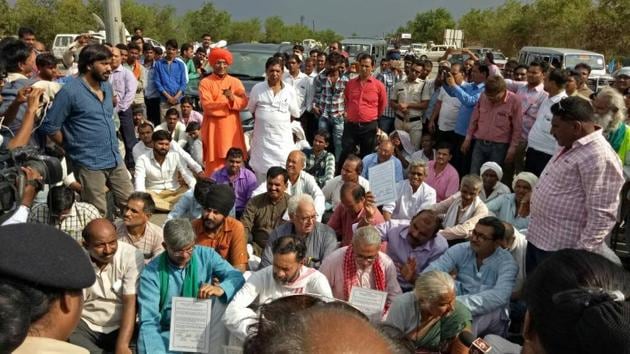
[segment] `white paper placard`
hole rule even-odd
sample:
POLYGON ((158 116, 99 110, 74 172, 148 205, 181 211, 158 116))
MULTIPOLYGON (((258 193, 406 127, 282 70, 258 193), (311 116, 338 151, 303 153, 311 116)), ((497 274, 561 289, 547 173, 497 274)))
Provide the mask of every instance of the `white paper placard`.
POLYGON ((369 168, 368 173, 370 188, 376 200, 376 205, 379 206, 388 203, 395 202, 397 199, 396 191, 395 166, 394 162, 391 158, 388 162, 381 163, 369 168))
POLYGON ((373 321, 377 321, 381 319, 387 298, 388 293, 381 291, 366 288, 352 287, 349 299, 349 303, 356 307, 373 321))
POLYGON ((210 328, 212 301, 209 299, 200 299, 184 297, 172 297, 172 303, 169 350, 179 352, 209 353, 210 349, 210 328))

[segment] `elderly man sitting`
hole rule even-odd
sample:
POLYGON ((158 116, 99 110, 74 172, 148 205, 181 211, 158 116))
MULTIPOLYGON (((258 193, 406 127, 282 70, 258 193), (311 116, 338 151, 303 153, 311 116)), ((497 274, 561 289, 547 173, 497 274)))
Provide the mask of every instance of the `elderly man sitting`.
POLYGON ((473 333, 477 336, 489 334, 505 335, 509 318, 507 310, 518 272, 518 267, 509 251, 502 248, 505 240, 505 228, 501 221, 494 217, 486 217, 479 220, 474 228, 469 242, 460 243, 451 247, 437 260, 433 262, 426 268, 425 272, 436 270, 448 273, 455 272, 457 300, 464 304, 473 315, 473 333))
POLYGON ((338 249, 323 261, 320 270, 328 279, 331 286, 334 297, 348 302, 352 286, 388 292, 386 307, 388 307, 397 295, 401 294, 401 290, 397 280, 397 272, 394 263, 389 256, 380 251, 381 239, 379 232, 372 226, 365 226, 358 229, 355 233, 351 245, 338 249))
POLYGON ((363 164, 364 166, 362 174, 363 178, 369 179, 369 168, 377 165, 383 163, 387 162, 391 160, 394 162, 395 174, 396 183, 403 180, 403 169, 401 161, 397 157, 393 156, 394 154, 394 146, 390 140, 385 140, 380 143, 378 147, 377 152, 369 154, 363 158, 363 164))
POLYGON ((437 204, 431 208, 439 214, 444 214, 443 223, 443 228, 439 233, 448 240, 459 240, 468 238, 470 233, 481 218, 488 215, 488 210, 486 206, 479 197, 482 185, 481 179, 475 175, 465 175, 461 182, 460 192, 437 204))
POLYGON ((271 233, 266 247, 262 255, 259 270, 272 264, 273 257, 272 250, 272 245, 275 240, 283 236, 290 235, 295 235, 300 238, 305 242, 307 248, 305 260, 305 265, 309 267, 318 268, 324 258, 331 254, 337 247, 337 238, 334 230, 327 225, 321 223, 316 220, 316 214, 313 200, 308 194, 303 194, 298 196, 294 196, 289 199, 287 210, 291 222, 283 224, 275 229, 271 233))
POLYGON ((167 131, 161 130, 153 132, 152 138, 154 146, 152 152, 144 154, 139 157, 135 167, 135 189, 139 192, 143 192, 148 191, 152 196, 155 202, 157 210, 166 211, 170 211, 184 193, 190 188, 194 188, 196 181, 186 166, 182 163, 178 154, 170 150, 171 136, 167 131), (183 186, 179 184, 178 172, 184 180, 187 186, 183 186))
POLYGON ((392 203, 388 203, 383 206, 383 215, 385 220, 396 219, 404 219, 409 220, 421 210, 428 208, 436 203, 436 191, 424 182, 427 175, 427 168, 425 162, 415 161, 411 161, 408 168, 408 179, 399 182, 397 188, 397 194, 398 200, 392 203))
POLYGON ((212 353, 222 353, 222 345, 227 344, 228 333, 222 323, 222 318, 227 304, 244 284, 244 279, 241 273, 233 267, 211 248, 195 245, 195 236, 190 221, 183 219, 174 219, 167 222, 164 228, 164 243, 165 251, 146 266, 140 277, 139 296, 139 320, 138 353, 168 353, 171 316, 172 298, 180 296, 203 299, 213 298, 212 309, 210 339, 214 349, 212 353))
POLYGON ((480 170, 483 183, 483 187, 479 196, 482 201, 486 203, 496 198, 501 195, 511 193, 510 189, 500 181, 503 177, 503 171, 500 165, 495 162, 490 161, 483 164, 480 170))
POLYGON ((363 161, 357 156, 351 153, 342 164, 340 175, 328 180, 322 190, 324 194, 328 208, 334 210, 341 201, 340 194, 340 190, 344 183, 349 182, 359 183, 366 191, 370 191, 369 181, 362 176, 361 176, 363 169, 363 161))
MULTIPOLYGON (((321 221, 323 215, 325 210, 325 198, 314 177, 303 170, 305 169, 306 163, 306 156, 301 150, 294 150, 288 155, 286 163, 286 168, 289 178, 286 192, 292 196, 307 194, 313 198, 317 215, 317 221, 321 221)), ((254 197, 267 191, 267 183, 262 183, 253 193, 254 197)))

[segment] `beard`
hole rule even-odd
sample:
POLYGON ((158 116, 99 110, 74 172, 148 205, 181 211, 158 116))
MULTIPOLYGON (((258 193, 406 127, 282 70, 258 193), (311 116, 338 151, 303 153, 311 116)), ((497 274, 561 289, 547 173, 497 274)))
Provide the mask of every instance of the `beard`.
POLYGON ((610 111, 605 114, 600 114, 596 113, 592 114, 596 125, 600 126, 603 130, 603 134, 606 135, 611 132, 615 130, 618 126, 619 122, 610 111))

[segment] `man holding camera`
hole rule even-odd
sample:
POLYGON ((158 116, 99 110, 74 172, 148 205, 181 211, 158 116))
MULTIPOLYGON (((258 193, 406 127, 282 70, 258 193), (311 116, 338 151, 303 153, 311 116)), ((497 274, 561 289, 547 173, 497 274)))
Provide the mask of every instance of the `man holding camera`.
POLYGON ((111 66, 112 54, 108 48, 102 45, 87 45, 80 53, 78 66, 80 74, 77 78, 71 79, 59 92, 40 129, 42 133, 47 134, 57 145, 62 145, 75 173, 83 187, 82 194, 83 201, 93 204, 103 216, 107 211, 106 193, 108 189, 113 192, 115 201, 118 206, 125 205, 127 198, 133 190, 129 174, 121 158, 113 120, 113 93, 111 84, 107 82, 112 72, 111 66))

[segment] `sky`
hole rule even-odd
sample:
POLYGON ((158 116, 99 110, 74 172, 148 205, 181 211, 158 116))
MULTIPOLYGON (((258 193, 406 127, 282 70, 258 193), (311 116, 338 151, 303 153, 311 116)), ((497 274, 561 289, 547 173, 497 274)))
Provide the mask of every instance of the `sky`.
MULTIPOLYGON (((300 17, 304 16, 304 24, 311 28, 315 20, 315 30, 330 28, 347 37, 353 33, 362 36, 381 36, 385 33, 390 33, 413 18, 417 12, 428 11, 439 7, 443 7, 449 10, 456 20, 472 8, 485 9, 503 4, 505 0, 441 0, 437 1, 421 0, 212 0, 216 8, 228 11, 236 21, 258 16, 263 22, 265 18, 278 15, 287 23, 300 23, 300 17)), ((179 15, 201 6, 206 0, 137 0, 144 3, 176 6, 179 15)))

